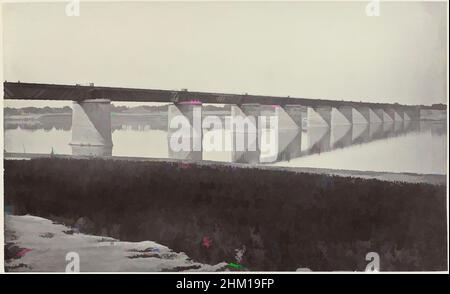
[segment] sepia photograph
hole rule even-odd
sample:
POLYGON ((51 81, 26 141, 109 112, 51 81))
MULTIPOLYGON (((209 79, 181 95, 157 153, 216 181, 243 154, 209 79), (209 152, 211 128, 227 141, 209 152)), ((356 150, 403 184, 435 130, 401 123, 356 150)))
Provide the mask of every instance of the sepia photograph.
MULTIPOLYGON (((188 274, 171 287, 209 290, 222 284, 196 280, 192 273, 289 273, 298 275, 316 273, 448 273, 448 1, 91 1, 67 0, 63 1, 1 1, 2 134, 2 269, 4 273, 177 273, 188 274)), ((274 279, 253 279, 231 285, 235 288, 273 288, 274 279)))

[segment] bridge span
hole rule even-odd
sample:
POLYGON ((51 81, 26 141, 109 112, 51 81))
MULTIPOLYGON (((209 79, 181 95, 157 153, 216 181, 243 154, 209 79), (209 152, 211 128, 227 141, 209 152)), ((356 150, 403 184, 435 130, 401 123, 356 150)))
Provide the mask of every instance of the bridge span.
POLYGON ((185 102, 194 100, 202 103, 239 104, 257 103, 264 105, 300 105, 310 107, 330 106, 333 107, 362 107, 406 109, 413 109, 417 106, 383 103, 358 102, 352 101, 317 99, 303 98, 241 94, 234 94, 195 92, 184 90, 179 91, 171 90, 147 89, 112 87, 106 87, 90 85, 66 85, 16 82, 4 82, 4 99, 39 100, 58 100, 81 101, 89 99, 107 99, 113 101, 148 102, 163 102, 170 103, 185 102))
MULTIPOLYGON (((170 125, 171 119, 176 116, 184 116, 193 127, 195 118, 194 113, 200 114, 201 121, 202 104, 208 103, 231 104, 231 117, 252 118, 257 122, 260 115, 276 115, 280 122, 279 129, 294 129, 301 130, 317 126, 327 128, 337 125, 392 124, 401 124, 406 121, 415 121, 420 120, 420 107, 408 105, 315 99, 237 94, 228 94, 182 91, 109 87, 100 87, 96 86, 43 84, 14 82, 4 82, 4 99, 35 100, 66 100, 73 101, 72 128, 72 138, 71 145, 75 148, 82 146, 112 146, 111 131, 111 114, 110 105, 111 101, 156 102, 171 103, 168 110, 168 131, 169 135, 175 131, 170 125)), ((201 145, 202 132, 196 132, 192 126, 191 136, 195 138, 196 143, 201 145)), ((240 156, 248 157, 246 153, 240 156)))

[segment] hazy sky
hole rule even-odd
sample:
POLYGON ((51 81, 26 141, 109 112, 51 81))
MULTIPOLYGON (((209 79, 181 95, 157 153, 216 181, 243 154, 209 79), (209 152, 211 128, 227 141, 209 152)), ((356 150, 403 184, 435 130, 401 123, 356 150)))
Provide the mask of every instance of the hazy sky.
MULTIPOLYGON (((365 12, 366 2, 206 3, 162 3, 148 2, 126 3, 82 3, 79 17, 68 17, 65 13, 65 3, 35 4, 24 3, 6 4, 3 8, 4 80, 14 81, 70 84, 92 82, 97 85, 168 89, 186 88, 190 90, 271 95, 283 96, 381 102, 398 102, 404 104, 428 104, 446 102, 446 3, 381 3, 380 17, 368 17, 365 12)), ((17 103, 9 106, 22 106, 27 103, 17 103)))

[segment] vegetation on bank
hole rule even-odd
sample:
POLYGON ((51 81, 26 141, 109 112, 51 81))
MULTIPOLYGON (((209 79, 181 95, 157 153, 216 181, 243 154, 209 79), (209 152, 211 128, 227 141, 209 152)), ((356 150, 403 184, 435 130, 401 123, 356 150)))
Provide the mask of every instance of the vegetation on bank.
POLYGON ((188 163, 140 162, 93 159, 64 159, 49 158, 24 161, 5 160, 5 204, 15 214, 31 214, 62 222, 88 233, 102 234, 127 241, 151 240, 165 245, 176 251, 182 251, 195 260, 203 263, 233 262, 251 270, 293 270, 306 267, 312 270, 364 270, 368 262, 364 259, 368 252, 377 252, 380 256, 381 271, 418 271, 445 270, 447 257, 446 230, 446 191, 444 186, 398 183, 312 174, 218 166, 200 166, 188 163))

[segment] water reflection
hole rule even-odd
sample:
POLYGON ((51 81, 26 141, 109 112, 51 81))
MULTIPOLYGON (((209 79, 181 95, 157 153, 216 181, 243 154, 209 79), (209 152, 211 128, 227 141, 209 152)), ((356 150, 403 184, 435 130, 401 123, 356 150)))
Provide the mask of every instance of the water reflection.
MULTIPOLYGON (((445 173, 446 147, 446 122, 407 121, 366 124, 342 125, 330 127, 311 127, 302 130, 289 128, 271 129, 267 127, 261 127, 255 136, 237 133, 227 125, 221 130, 203 129, 203 137, 190 140, 201 140, 204 148, 208 132, 218 132, 223 139, 224 148, 220 150, 174 151, 169 145, 173 134, 167 131, 167 115, 163 113, 147 115, 112 115, 112 135, 114 146, 108 148, 96 146, 70 146, 70 116, 59 116, 48 118, 32 123, 28 121, 5 121, 5 152, 49 154, 52 150, 57 154, 70 154, 78 156, 122 156, 168 158, 188 160, 205 160, 257 164, 274 164, 284 166, 305 166, 336 168, 344 168, 337 160, 338 151, 351 149, 355 157, 375 157, 371 153, 377 141, 385 143, 380 147, 387 150, 397 149, 408 155, 408 169, 402 168, 405 164, 398 161, 398 167, 382 168, 375 168, 376 164, 366 161, 362 169, 369 170, 427 173, 445 173), (277 138, 276 147, 269 150, 263 146, 274 136, 277 138), (237 148, 237 137, 243 135, 245 139, 244 149, 237 148), (431 166, 423 163, 432 155, 434 162, 431 166), (317 158, 326 159, 326 163, 317 165, 317 158), (405 137, 410 139, 399 141, 393 138, 405 137), (249 139, 253 145, 257 148, 248 148, 249 139), (408 148, 403 147, 406 141, 410 142, 408 148), (417 150, 421 150, 421 154, 417 157, 417 150), (361 146, 354 150, 353 146, 361 146), (416 163, 412 167, 411 162, 416 163)), ((381 161, 390 162, 395 155, 380 149, 376 156, 385 153, 381 161)), ((361 168, 356 164, 346 163, 345 168, 356 169, 361 168)), ((225 121, 223 115, 220 120, 225 121)))
MULTIPOLYGON (((362 144, 369 141, 370 135, 369 129, 370 129, 369 125, 364 125, 358 124, 360 125, 354 125, 352 128, 352 144, 362 144)), ((388 126, 391 123, 387 123, 388 126)))
MULTIPOLYGON (((384 124, 380 123, 370 124, 342 125, 329 128, 325 127, 311 127, 302 133, 296 134, 294 139, 288 135, 290 131, 282 130, 279 131, 279 154, 273 162, 290 160, 295 158, 332 151, 338 149, 346 148, 352 145, 365 144, 378 140, 381 140, 403 135, 408 133, 419 132, 420 122, 408 122, 406 123, 388 123, 384 124)), ((441 130, 441 135, 445 134, 441 130)))
MULTIPOLYGON (((203 151, 199 150, 193 150, 195 148, 191 148, 189 149, 193 149, 188 151, 184 150, 175 151, 171 148, 170 147, 170 141, 172 140, 176 140, 180 139, 179 137, 175 137, 175 139, 169 132, 167 141, 168 147, 169 152, 168 157, 172 159, 187 160, 199 161, 203 159, 203 151)), ((183 139, 191 141, 192 142, 197 141, 197 144, 201 144, 201 137, 186 137, 183 139)))
MULTIPOLYGON (((296 157, 301 154, 302 142, 302 132, 300 131, 290 129, 288 130, 280 130, 278 140, 279 141, 278 148, 278 155, 276 156, 274 161, 288 161, 296 157)), ((271 162, 269 159, 264 162, 271 162)))
POLYGON ((346 147, 352 144, 352 131, 353 127, 350 125, 346 125, 348 126, 337 126, 331 130, 330 134, 330 145, 331 149, 345 148, 346 147))
POLYGON ((71 145, 72 151, 72 155, 79 156, 92 156, 97 157, 112 156, 112 146, 87 146, 75 145, 71 145))
MULTIPOLYGON (((167 130, 167 115, 161 113, 159 114, 127 115, 113 114, 111 118, 111 125, 112 131, 124 129, 137 131, 158 130, 167 130)), ((21 120, 11 120, 5 119, 4 124, 4 129, 7 130, 24 129, 32 131, 41 130, 51 131, 55 129, 60 130, 71 131, 72 116, 68 114, 63 115, 43 115, 37 119, 21 120)))

